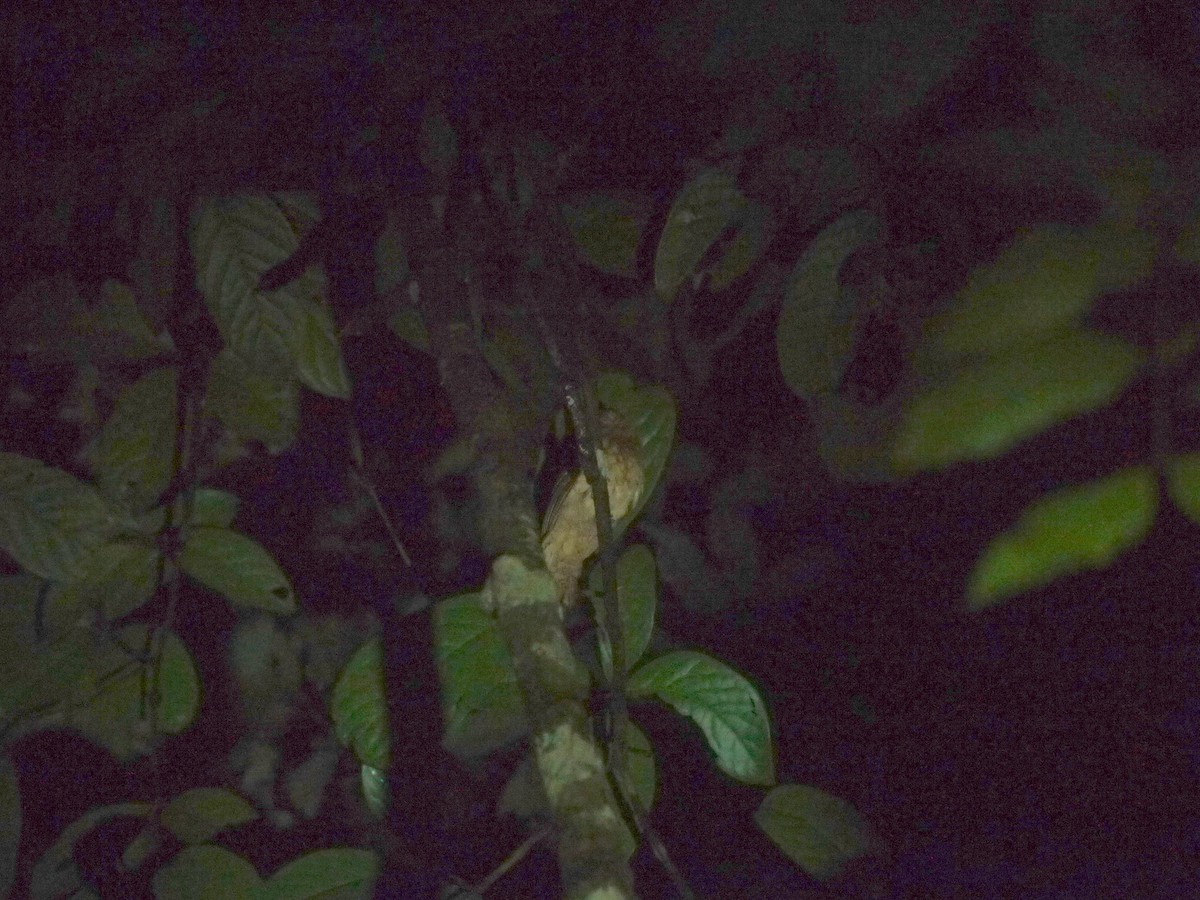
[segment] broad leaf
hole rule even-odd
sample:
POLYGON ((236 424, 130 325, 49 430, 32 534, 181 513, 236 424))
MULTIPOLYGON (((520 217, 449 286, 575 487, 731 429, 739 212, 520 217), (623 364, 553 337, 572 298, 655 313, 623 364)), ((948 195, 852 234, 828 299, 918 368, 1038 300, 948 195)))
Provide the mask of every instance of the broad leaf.
POLYGON ((249 537, 227 529, 211 527, 192 528, 187 534, 180 557, 182 568, 187 574, 235 604, 279 614, 289 614, 295 610, 295 598, 287 577, 264 548, 249 537))
POLYGON ((702 730, 720 768, 733 777, 750 784, 773 785, 775 778, 769 719, 765 705, 757 691, 746 678, 726 664, 698 652, 676 651, 654 659, 632 673, 627 687, 631 699, 654 697, 669 704, 679 712, 693 719, 702 730))
POLYGON ((671 207, 658 245, 655 262, 655 288, 660 297, 667 301, 673 299, 680 287, 692 274, 711 246, 734 221, 745 212, 748 202, 737 186, 734 177, 722 170, 713 168, 702 172, 684 186, 671 207))
POLYGON ((111 506, 94 487, 79 481, 65 471, 47 466, 36 459, 0 452, 0 547, 10 554, 27 570, 45 578, 66 582, 85 576, 94 550, 123 530, 133 530, 133 521, 111 506))
POLYGON ((320 898, 369 898, 373 896, 373 886, 379 870, 379 860, 373 852, 357 848, 330 848, 311 852, 281 867, 269 880, 261 896, 262 900, 316 900, 320 898))
POLYGON ((1086 484, 1056 491, 1034 502, 1023 513, 1015 526, 991 542, 972 574, 967 598, 971 607, 978 610, 1004 598, 1079 571, 1105 568, 1120 554, 1142 543, 1152 526, 1157 509, 1158 494, 1155 476, 1148 467, 1134 467, 1086 484))
POLYGON ((363 644, 350 660, 336 682, 331 699, 330 710, 338 739, 355 754, 360 763, 378 770, 387 770, 390 765, 390 729, 384 685, 382 646, 377 638, 363 644))
POLYGON ((1169 495, 1174 505, 1194 522, 1200 524, 1200 453, 1191 453, 1174 457, 1170 460, 1167 472, 1167 484, 1169 495))
POLYGON ((993 263, 977 268, 951 306, 928 323, 917 367, 928 372, 947 365, 957 357, 997 356, 1013 345, 1028 344, 1080 323, 1099 293, 1131 284, 1148 273, 1154 258, 1153 240, 1143 232, 1132 232, 1105 225, 1084 229, 1058 225, 1043 225, 1019 237, 993 263))
POLYGON ((847 257, 860 246, 879 239, 881 226, 877 218, 863 210, 845 214, 825 228, 811 243, 794 269, 785 290, 783 306, 776 331, 776 342, 779 364, 785 380, 793 392, 811 402, 835 391, 842 379, 852 354, 856 311, 853 293, 842 289, 837 275, 847 257))
POLYGON ((161 814, 161 823, 181 842, 188 845, 201 844, 211 840, 223 831, 258 819, 258 813, 244 798, 232 791, 222 788, 208 787, 192 789, 174 798, 165 805, 161 814))
POLYGON ((176 442, 177 377, 174 368, 161 368, 148 373, 121 391, 113 411, 88 452, 90 466, 100 489, 109 499, 135 512, 147 510, 167 486, 171 478, 176 442))
MULTIPOLYGON (((76 685, 76 702, 68 712, 68 723, 125 762, 148 750, 146 722, 148 674, 130 653, 147 645, 145 624, 133 624, 121 630, 118 640, 88 655, 86 672, 76 685)), ((155 728, 156 733, 178 734, 194 722, 200 706, 200 684, 193 660, 186 647, 174 633, 168 632, 161 639, 162 653, 157 675, 160 693, 155 728)))
POLYGON ((625 200, 605 194, 591 194, 562 205, 562 214, 576 244, 586 260, 602 272, 630 276, 635 274, 638 247, 647 217, 644 203, 636 199, 625 200))
POLYGON ((444 746, 460 757, 477 757, 485 755, 516 740, 528 731, 528 721, 510 654, 493 618, 482 606, 477 594, 466 594, 439 602, 434 608, 433 627, 445 725, 444 746))
POLYGON ((943 468, 955 462, 997 457, 1022 441, 1062 421, 1110 403, 1126 388, 1144 361, 1144 353, 1123 340, 1089 331, 1071 331, 1031 346, 1021 346, 1004 355, 958 371, 920 392, 909 402, 892 448, 896 468, 904 473, 943 468))
POLYGON ((846 863, 868 852, 872 842, 867 827, 851 804, 814 787, 803 785, 789 784, 776 787, 768 793, 755 813, 755 820, 759 827, 785 854, 816 879, 825 880, 834 877, 846 863))
MULTIPOLYGON (((618 600, 623 622, 626 660, 626 669, 632 669, 641 658, 649 644, 653 631, 657 598, 656 568, 652 551, 643 544, 628 547, 619 559, 617 568, 618 600)), ((589 586, 594 596, 602 594, 602 573, 599 565, 593 565, 589 579, 589 586)), ((606 672, 611 668, 611 661, 607 658, 602 661, 606 672)))
POLYGON ((297 374, 300 380, 311 389, 326 396, 344 399, 350 398, 352 390, 351 380, 342 355, 337 330, 328 309, 314 302, 297 303, 296 348, 297 374))
POLYGON ((153 881, 155 897, 165 900, 216 900, 221 897, 230 900, 258 900, 264 896, 265 884, 255 868, 249 861, 222 847, 210 845, 200 845, 185 848, 156 872, 153 881))
POLYGON ((299 426, 299 392, 297 380, 291 375, 279 376, 262 374, 256 371, 237 355, 227 349, 218 354, 211 364, 205 404, 226 426, 242 437, 258 440, 272 453, 279 453, 294 442, 299 426))

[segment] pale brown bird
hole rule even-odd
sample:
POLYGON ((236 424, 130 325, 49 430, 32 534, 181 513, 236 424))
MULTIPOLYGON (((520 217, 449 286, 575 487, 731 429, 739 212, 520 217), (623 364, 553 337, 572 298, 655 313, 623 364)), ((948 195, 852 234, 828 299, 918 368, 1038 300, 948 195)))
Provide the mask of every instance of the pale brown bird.
MULTIPOLYGON (((564 473, 557 483, 543 522, 542 535, 543 550, 547 566, 554 579, 559 599, 565 609, 576 603, 584 564, 599 548, 592 492, 582 470, 564 473)), ((604 409, 598 421, 598 459, 607 483, 612 518, 615 523, 637 503, 644 485, 644 474, 640 459, 640 443, 635 433, 617 413, 604 409)))

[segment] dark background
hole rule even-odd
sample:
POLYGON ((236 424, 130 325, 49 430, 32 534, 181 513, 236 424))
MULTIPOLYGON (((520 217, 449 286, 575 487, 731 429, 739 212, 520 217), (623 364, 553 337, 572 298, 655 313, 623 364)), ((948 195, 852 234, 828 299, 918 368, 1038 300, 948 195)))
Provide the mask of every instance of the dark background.
MULTIPOLYGON (((883 486, 847 485, 788 458, 808 428, 805 405, 784 386, 773 351, 774 313, 758 318, 720 358, 712 381, 680 411, 678 438, 705 450, 715 474, 666 492, 660 518, 701 538, 712 487, 742 464, 751 433, 789 483, 778 500, 748 505, 764 572, 778 573, 748 607, 703 614, 664 589, 661 623, 671 641, 725 658, 762 688, 773 714, 780 781, 813 784, 852 802, 886 841, 887 850, 823 888, 802 874, 755 828, 751 815, 763 795, 719 776, 693 727, 655 710, 633 712, 655 741, 661 782, 654 820, 679 866, 702 896, 898 896, 1149 897, 1200 894, 1200 811, 1196 787, 1200 726, 1197 528, 1165 504, 1149 540, 1104 572, 1071 577, 981 614, 965 612, 962 587, 983 546, 1043 492, 1149 457, 1148 384, 1139 384, 1114 406, 1053 430, 999 460, 883 486)), ((5 295, 37 273, 67 269, 90 284, 122 273, 130 253, 110 238, 123 183, 111 149, 177 100, 147 82, 138 100, 62 129, 98 49, 121 55, 131 33, 170 44, 195 94, 221 89, 269 118, 262 143, 223 168, 218 147, 200 151, 193 190, 219 174, 222 188, 325 187, 346 177, 401 192, 420 182, 411 140, 433 72, 449 78, 448 110, 465 150, 464 178, 485 164, 471 154, 487 137, 542 132, 560 146, 576 146, 566 188, 635 188, 656 198, 658 218, 764 70, 753 65, 719 77, 659 53, 656 28, 688 8, 669 4, 652 12, 604 4, 536 6, 522 12, 442 4, 377 24, 392 55, 383 67, 368 58, 353 26, 294 10, 275 19, 312 28, 318 76, 273 85, 271 61, 253 56, 264 17, 191 9, 191 45, 176 19, 129 12, 129 21, 17 18, 8 46, 16 88, 9 126, 7 216, 23 215, 41 199, 22 191, 21 176, 56 158, 68 160, 87 190, 93 244, 62 252, 20 246, 8 255, 5 295), (364 152, 353 139, 366 126, 381 135, 364 152)), ((897 243, 939 242, 939 256, 921 276, 924 288, 947 294, 1025 225, 1048 220, 1082 221, 1093 211, 1078 191, 1021 191, 945 149, 973 131, 1045 124, 1035 96, 1046 77, 1027 22, 1041 7, 1017 3, 983 30, 952 74, 882 130, 867 205, 885 216, 897 243)), ((484 561, 466 554, 455 572, 441 572, 420 474, 451 436, 431 363, 383 338, 363 338, 345 347, 356 382, 355 418, 395 462, 383 494, 410 538, 421 587, 438 596, 479 584, 484 561)), ((239 470, 244 514, 305 596, 338 598, 349 590, 406 590, 306 567, 301 549, 312 518, 301 499, 333 495, 344 449, 321 446, 321 401, 306 400, 303 447, 239 470)), ((82 742, 55 733, 26 740, 16 750, 27 807, 23 853, 37 858, 65 825, 93 804, 144 796, 143 770, 125 773, 82 742)), ((1139 127, 1138 141, 1169 156, 1193 139, 1199 24, 1184 8, 1164 4, 1126 16, 1139 67, 1168 76, 1185 94, 1172 115, 1139 127)), ((0 446, 62 463, 74 448, 69 430, 50 413, 1 422, 0 446)), ((156 784, 174 790, 171 769, 220 752, 236 722, 217 719, 168 746, 156 784)), ((479 878, 507 838, 476 814, 454 854, 459 874, 479 878)), ((331 276, 348 309, 370 284, 352 226, 331 276)), ((543 848, 496 887, 495 896, 530 896, 554 879, 554 858, 543 848)), ((859 376, 885 384, 903 360, 887 352, 887 335, 859 354, 859 376)), ((782 125, 784 136, 848 116, 831 90, 815 96, 810 115, 782 125)), ((1192 308, 1193 276, 1167 271, 1140 288, 1192 308)), ((221 642, 184 630, 205 678, 220 681, 221 642)), ((53 393, 53 374, 13 357, 7 379, 53 393)), ((636 870, 642 896, 669 896, 669 888, 645 851, 636 870)), ((770 252, 794 262, 815 230, 782 236, 770 252)), ((1115 317, 1123 333, 1145 335, 1132 296, 1115 317)), ((1197 433, 1195 414, 1179 413, 1174 428, 1184 444, 1197 433)), ((292 834, 292 852, 339 837, 292 834)), ((795 65, 819 68, 827 59, 796 57, 795 65)), ((290 855, 284 845, 272 849, 273 867, 290 855)), ((89 851, 104 858, 121 840, 89 851)))

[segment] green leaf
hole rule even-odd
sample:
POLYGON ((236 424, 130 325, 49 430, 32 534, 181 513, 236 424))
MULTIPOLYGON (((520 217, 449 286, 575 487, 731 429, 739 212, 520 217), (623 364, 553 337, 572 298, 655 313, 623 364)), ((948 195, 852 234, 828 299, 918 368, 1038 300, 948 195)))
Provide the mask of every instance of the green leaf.
POLYGON ((295 597, 287 577, 264 548, 249 537, 224 528, 200 527, 187 532, 180 559, 183 570, 198 581, 226 598, 235 605, 246 606, 278 614, 289 614, 295 611, 295 597))
MULTIPOLYGON (((657 598, 657 582, 654 555, 646 545, 638 544, 627 548, 619 559, 617 567, 618 600, 622 618, 627 670, 631 670, 641 658, 649 644, 653 631, 657 598)), ((602 573, 599 565, 594 565, 589 575, 589 587, 595 597, 602 593, 602 573)), ((603 663, 606 672, 611 667, 610 660, 604 658, 603 663)))
POLYGON ((733 777, 750 784, 773 785, 775 778, 769 719, 765 705, 757 691, 745 677, 727 665, 702 653, 687 651, 676 651, 654 659, 632 673, 627 687, 630 698, 656 697, 695 721, 704 734, 720 768, 733 777))
POLYGON ((655 262, 655 289, 666 302, 673 299, 681 285, 690 277, 711 246, 746 209, 748 202, 738 188, 732 175, 720 169, 711 168, 702 172, 684 186, 671 207, 658 245, 655 262))
POLYGON ((1072 573, 1107 567, 1119 554, 1138 545, 1147 535, 1156 515, 1158 497, 1156 480, 1151 468, 1143 466, 1126 469, 1099 480, 1053 492, 1029 505, 1015 526, 991 542, 972 574, 967 599, 972 609, 981 609, 997 601, 1072 573))
POLYGON ((824 881, 836 876, 846 863, 869 852, 872 840, 867 827, 852 805, 812 786, 789 784, 775 787, 764 798, 755 814, 756 824, 787 856, 815 878, 824 881))
POLYGON ((802 398, 811 402, 836 391, 852 355, 856 313, 854 294, 841 288, 838 274, 847 257, 861 245, 879 240, 883 228, 875 216, 862 210, 846 214, 825 228, 810 244, 793 270, 785 289, 783 305, 776 331, 776 346, 781 371, 790 389, 802 398))
POLYGON ((619 198, 604 194, 589 194, 562 205, 562 214, 576 244, 587 261, 601 271, 609 274, 631 276, 635 274, 638 247, 647 217, 644 201, 639 198, 619 198))
POLYGON ((420 312, 413 306, 405 304, 398 306, 388 319, 388 327, 397 337, 414 348, 425 353, 430 353, 430 345, 429 336, 420 312))
POLYGON ((676 412, 674 400, 667 390, 659 386, 639 386, 625 372, 610 372, 599 375, 595 381, 595 390, 598 401, 619 414, 637 435, 641 446, 641 461, 645 483, 638 501, 616 525, 622 527, 633 521, 647 503, 664 471, 674 438, 676 412))
POLYGON ((313 747, 305 759, 287 774, 286 787, 289 802, 305 819, 312 820, 318 816, 328 788, 337 769, 341 750, 335 742, 327 740, 313 747))
POLYGON ((1200 453, 1191 453, 1172 457, 1167 468, 1167 485, 1169 496, 1176 507, 1194 522, 1200 524, 1200 453))
POLYGON ((119 540, 100 546, 92 556, 84 578, 68 583, 57 582, 52 585, 46 599, 44 616, 47 627, 58 630, 76 624, 84 617, 89 621, 92 613, 97 610, 104 620, 110 622, 128 615, 152 599, 158 584, 158 570, 161 553, 147 541, 119 540))
POLYGON ((229 528, 236 517, 241 499, 236 495, 223 490, 199 486, 193 494, 190 524, 200 526, 210 526, 222 528, 229 528))
POLYGON ((657 787, 656 764, 652 745, 647 735, 633 721, 628 721, 624 730, 625 755, 626 771, 642 810, 648 811, 652 809, 657 787))
POLYGON ((0 722, 7 726, 31 715, 45 716, 57 711, 61 703, 70 697, 78 680, 85 670, 92 642, 88 630, 74 627, 62 633, 44 634, 39 621, 39 596, 45 582, 30 575, 0 579, 0 722))
MULTIPOLYGON (((129 652, 146 647, 146 625, 135 623, 122 629, 118 638, 88 655, 86 670, 77 683, 75 692, 76 702, 68 713, 68 724, 125 762, 149 751, 146 719, 148 674, 129 652)), ((160 693, 155 732, 178 735, 195 721, 200 701, 199 679, 190 652, 174 633, 168 631, 161 641, 162 653, 158 676, 160 693)))
POLYGON ((893 456, 897 470, 903 473, 939 469, 960 461, 997 457, 1020 442, 1064 420, 1108 404, 1122 392, 1144 363, 1145 354, 1124 341, 1094 332, 1072 331, 1031 346, 1021 346, 1002 356, 959 371, 922 391, 909 402, 894 440, 893 456))
POLYGON ((156 872, 153 879, 154 895, 161 900, 261 900, 265 891, 265 884, 252 863, 222 847, 207 845, 186 847, 156 872))
POLYGON ((261 900, 312 900, 317 897, 335 900, 370 899, 373 895, 374 883, 378 875, 379 861, 373 852, 356 848, 331 848, 311 852, 284 865, 270 878, 261 900))
POLYGON ((225 788, 203 787, 190 790, 170 800, 164 807, 161 814, 161 823, 182 843, 190 845, 201 844, 211 840, 224 830, 245 824, 258 818, 258 813, 243 797, 225 788))
POLYGON ((279 197, 264 195, 212 197, 199 202, 193 214, 189 237, 196 271, 197 285, 227 347, 252 366, 257 374, 284 381, 296 373, 294 349, 297 343, 295 298, 314 298, 320 289, 320 278, 311 270, 278 291, 258 292, 258 280, 264 272, 291 256, 299 245, 299 236, 288 215, 289 208, 279 197))
POLYGON ((307 302, 299 305, 297 313, 299 320, 297 327, 296 354, 297 375, 302 382, 313 390, 326 396, 342 399, 348 399, 352 392, 351 380, 342 355, 337 329, 327 308, 314 302, 307 302))
POLYGON ((16 880, 18 851, 20 842, 22 821, 21 798, 16 770, 10 758, 6 755, 0 758, 0 895, 9 896, 16 880))
POLYGON ((760 257, 772 237, 774 222, 769 209, 755 202, 747 210, 744 222, 733 237, 728 247, 714 267, 708 282, 708 287, 715 291, 724 289, 746 274, 760 257))
POLYGON ((161 368, 150 372, 120 392, 113 412, 88 452, 90 467, 102 492, 111 500, 135 512, 149 509, 171 480, 176 440, 177 377, 174 368, 161 368))
POLYGON ((121 531, 133 529, 133 522, 128 516, 109 505, 95 488, 76 479, 65 471, 47 466, 38 460, 0 451, 0 546, 28 571, 52 580, 69 581, 86 576, 93 552, 121 531))
POLYGON ((468 758, 483 756, 516 740, 528 732, 529 725, 510 654, 493 618, 482 606, 478 594, 466 594, 440 601, 433 609, 433 629, 445 724, 444 745, 451 753, 468 758))
POLYGON ((1085 229, 1053 224, 1030 230, 1005 249, 992 264, 977 268, 950 308, 928 322, 917 368, 937 372, 961 357, 996 356, 1013 346, 1032 343, 1080 322, 1101 292, 1129 285, 1147 274, 1154 261, 1153 239, 1146 233, 1105 224, 1085 229))
POLYGON ((155 336, 130 287, 123 282, 108 278, 101 287, 99 304, 92 318, 94 328, 120 349, 121 355, 131 359, 145 359, 172 350, 173 342, 166 330, 155 336))
POLYGON ((330 711, 339 741, 353 752, 360 763, 378 770, 387 770, 390 764, 390 729, 384 684, 382 646, 377 638, 363 644, 350 660, 335 683, 331 700, 330 711))
POLYGON ((226 426, 242 437, 259 440, 271 453, 279 453, 294 442, 299 427, 299 391, 297 381, 291 376, 273 376, 257 373, 239 357, 227 349, 214 358, 211 366, 205 404, 226 426))
POLYGON ((363 764, 360 771, 360 779, 364 801, 371 814, 378 818, 382 818, 388 809, 390 798, 389 786, 386 774, 383 770, 363 764))

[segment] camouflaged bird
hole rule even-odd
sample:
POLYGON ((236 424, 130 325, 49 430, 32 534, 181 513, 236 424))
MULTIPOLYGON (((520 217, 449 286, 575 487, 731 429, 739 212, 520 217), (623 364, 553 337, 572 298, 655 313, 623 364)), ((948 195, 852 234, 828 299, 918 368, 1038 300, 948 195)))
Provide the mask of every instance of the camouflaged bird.
MULTIPOLYGON (((582 471, 577 470, 560 476, 543 522, 542 541, 546 564, 555 582, 559 599, 565 609, 572 607, 577 599, 584 564, 599 548, 592 492, 582 471)), ((630 427, 615 413, 605 410, 599 418, 598 461, 607 483, 612 521, 616 523, 631 510, 638 500, 645 483, 640 460, 640 442, 630 427)))

